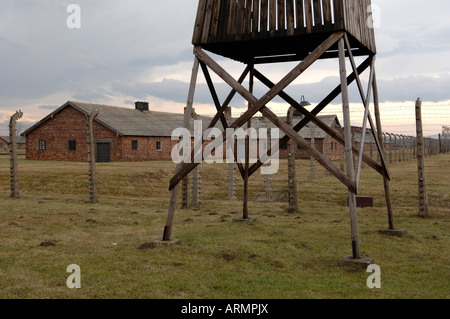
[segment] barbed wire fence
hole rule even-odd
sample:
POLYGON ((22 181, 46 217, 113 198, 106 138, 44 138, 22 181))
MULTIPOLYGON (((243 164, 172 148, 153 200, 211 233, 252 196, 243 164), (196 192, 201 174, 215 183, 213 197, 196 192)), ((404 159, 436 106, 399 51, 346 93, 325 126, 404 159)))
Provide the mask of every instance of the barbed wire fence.
MULTIPOLYGON (((406 162, 417 159, 417 145, 415 107, 414 102, 413 104, 381 109, 381 114, 383 126, 383 133, 384 155, 389 164, 406 162)), ((450 153, 450 106, 441 105, 437 106, 431 103, 423 103, 422 110, 425 157, 450 153)), ((217 175, 218 179, 203 178, 202 183, 202 195, 204 199, 223 198, 239 198, 242 187, 242 180, 239 175, 239 171, 230 169, 230 164, 205 165, 209 171, 215 170, 213 175, 217 175), (229 195, 231 188, 233 195, 229 195)), ((283 159, 279 163, 280 167, 278 173, 271 176, 271 186, 267 188, 267 178, 263 175, 256 173, 250 178, 250 186, 254 199, 263 194, 269 189, 273 192, 278 192, 278 199, 288 201, 288 166, 287 159, 283 159)), ((297 173, 299 181, 330 176, 324 168, 313 164, 308 158, 298 158, 297 173)), ((366 154, 379 163, 381 162, 373 136, 373 132, 369 130, 366 138, 364 150, 366 154)), ((362 111, 354 110, 351 113, 353 119, 352 126, 358 127, 358 120, 362 115, 362 111)), ((322 150, 325 156, 329 157, 330 148, 337 147, 323 139, 326 144, 322 150)), ((340 111, 337 107, 319 115, 337 115, 340 119, 340 111)), ((278 116, 283 118, 287 112, 281 111, 273 111, 278 116)), ((359 148, 358 134, 354 134, 354 145, 359 148)), ((341 170, 345 169, 342 165, 342 159, 336 160, 338 167, 340 162, 341 170)), ((259 198, 267 199, 266 195, 259 198)))

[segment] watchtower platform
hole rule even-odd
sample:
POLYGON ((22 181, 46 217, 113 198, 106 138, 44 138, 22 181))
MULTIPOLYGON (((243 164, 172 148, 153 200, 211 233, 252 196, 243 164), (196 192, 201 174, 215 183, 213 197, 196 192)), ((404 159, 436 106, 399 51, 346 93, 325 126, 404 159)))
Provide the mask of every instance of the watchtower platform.
MULTIPOLYGON (((211 52, 245 63, 250 63, 254 58, 254 63, 294 61, 301 60, 333 33, 337 31, 348 31, 353 56, 376 54, 376 49, 374 32, 370 24, 371 0, 218 0, 200 0, 197 14, 192 43, 198 45, 211 52)), ((338 57, 337 43, 319 58, 334 58, 338 57)))

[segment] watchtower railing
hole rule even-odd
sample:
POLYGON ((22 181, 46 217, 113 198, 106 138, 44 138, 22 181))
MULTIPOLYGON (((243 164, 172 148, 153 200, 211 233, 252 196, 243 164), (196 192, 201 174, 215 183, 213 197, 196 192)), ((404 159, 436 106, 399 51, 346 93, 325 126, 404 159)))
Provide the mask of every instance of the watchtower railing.
POLYGON ((368 24, 370 0, 199 0, 199 4, 192 43, 195 45, 269 38, 290 36, 333 31, 346 30, 370 50, 375 52, 373 31, 368 24))

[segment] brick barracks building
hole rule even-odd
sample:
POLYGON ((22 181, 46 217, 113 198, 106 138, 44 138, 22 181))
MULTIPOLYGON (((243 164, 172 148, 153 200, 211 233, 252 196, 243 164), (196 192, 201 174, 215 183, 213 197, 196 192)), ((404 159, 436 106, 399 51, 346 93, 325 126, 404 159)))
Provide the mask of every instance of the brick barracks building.
MULTIPOLYGON (((183 127, 184 114, 149 111, 148 102, 135 102, 135 109, 70 101, 69 101, 35 124, 22 134, 26 139, 26 158, 30 160, 81 161, 87 161, 88 148, 87 143, 87 117, 95 109, 100 111, 94 122, 94 132, 96 156, 96 162, 163 160, 171 160, 172 148, 177 145, 177 141, 170 140, 174 129, 183 127)), ((308 141, 314 133, 316 148, 326 155, 326 144, 331 148, 331 159, 339 159, 341 146, 332 139, 329 139, 329 144, 326 143, 326 134, 319 129, 308 125, 299 134, 308 141)), ((340 130, 340 126, 336 116, 318 117, 333 129, 340 130)), ((198 115, 193 113, 191 123, 191 131, 193 136, 193 120, 202 120, 204 130, 213 118, 198 115)), ((255 120, 251 125, 257 129, 261 127, 272 127, 271 122, 255 120)), ((305 151, 297 147, 296 158, 302 158, 309 157, 305 151)), ((231 107, 225 115, 228 124, 232 124, 231 107)), ((287 158, 287 150, 280 149, 280 158, 287 158)), ((216 127, 223 130, 220 120, 216 127)), ((294 123, 298 122, 301 118, 294 118, 294 123)), ((280 132, 281 138, 284 133, 280 132)))

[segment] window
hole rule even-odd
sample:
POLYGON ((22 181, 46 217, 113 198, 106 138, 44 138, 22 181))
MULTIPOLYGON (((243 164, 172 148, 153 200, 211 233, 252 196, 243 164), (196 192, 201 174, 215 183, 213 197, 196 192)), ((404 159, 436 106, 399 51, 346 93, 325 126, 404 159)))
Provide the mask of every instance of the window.
POLYGON ((68 143, 68 150, 71 151, 76 151, 76 140, 69 140, 68 143))
POLYGON ((132 150, 136 151, 137 149, 138 151, 138 141, 136 140, 132 140, 132 150))
POLYGON ((297 149, 299 150, 303 150, 303 148, 299 145, 297 145, 297 149))
POLYGON ((279 148, 282 150, 287 150, 288 148, 288 143, 285 144, 279 148))
POLYGON ((156 149, 157 151, 161 151, 162 149, 162 141, 156 141, 156 149))
POLYGON ((39 140, 38 145, 38 150, 42 151, 46 150, 46 141, 44 140, 39 140))

